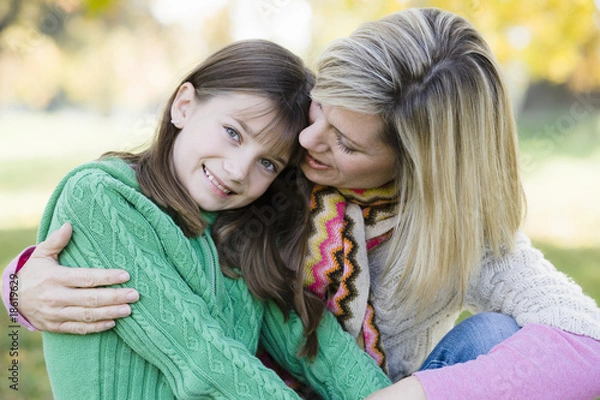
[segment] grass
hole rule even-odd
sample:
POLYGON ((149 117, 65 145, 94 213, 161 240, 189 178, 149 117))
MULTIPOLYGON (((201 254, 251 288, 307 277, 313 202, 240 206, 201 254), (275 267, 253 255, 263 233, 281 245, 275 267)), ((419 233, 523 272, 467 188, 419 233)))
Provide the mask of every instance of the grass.
MULTIPOLYGON (((591 114, 577 120, 570 129, 552 130, 547 127, 564 127, 568 110, 520 116, 521 142, 525 186, 529 200, 528 222, 525 228, 535 244, 557 268, 571 277, 583 288, 584 292, 600 303, 600 238, 596 232, 600 222, 600 129, 600 114, 591 114)), ((9 114, 5 113, 0 115, 0 267, 5 265, 23 248, 35 242, 36 225, 51 190, 68 170, 81 163, 96 157, 106 150, 128 148, 143 141, 151 132, 149 118, 123 119, 110 119, 75 113, 65 113, 49 115, 9 114)), ((0 312, 0 362, 0 398, 8 400, 41 400, 52 399, 44 364, 40 334, 19 328, 19 391, 9 390, 6 370, 12 360, 9 354, 11 343, 9 336, 11 323, 6 313, 0 312)))

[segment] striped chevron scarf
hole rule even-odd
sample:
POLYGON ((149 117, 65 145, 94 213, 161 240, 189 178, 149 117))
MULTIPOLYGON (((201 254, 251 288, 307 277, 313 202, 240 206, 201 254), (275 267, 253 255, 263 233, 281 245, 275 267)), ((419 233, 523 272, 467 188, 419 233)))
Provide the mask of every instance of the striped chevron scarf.
POLYGON ((345 329, 356 338, 358 343, 376 360, 381 367, 387 370, 384 352, 375 318, 375 314, 369 298, 370 288, 370 276, 367 253, 392 236, 395 219, 395 187, 391 183, 382 187, 365 190, 340 189, 316 185, 312 192, 310 205, 312 226, 310 230, 308 255, 305 267, 305 286, 323 300, 345 329))

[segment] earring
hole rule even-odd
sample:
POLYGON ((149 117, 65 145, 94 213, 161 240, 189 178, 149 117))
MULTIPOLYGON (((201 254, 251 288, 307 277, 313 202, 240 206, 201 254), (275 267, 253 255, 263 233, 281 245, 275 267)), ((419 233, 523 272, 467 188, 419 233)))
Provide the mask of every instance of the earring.
POLYGON ((172 124, 176 127, 179 128, 181 127, 179 126, 180 124, 179 120, 173 119, 170 121, 171 123, 172 124))

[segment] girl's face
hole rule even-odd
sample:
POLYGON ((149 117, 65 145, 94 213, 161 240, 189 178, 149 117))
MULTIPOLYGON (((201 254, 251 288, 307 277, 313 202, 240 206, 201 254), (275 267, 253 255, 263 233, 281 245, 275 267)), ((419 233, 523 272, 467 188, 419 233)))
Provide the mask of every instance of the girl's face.
POLYGON ((360 113, 337 107, 322 106, 313 101, 311 105, 309 115, 310 125, 300 133, 300 143, 306 150, 306 155, 301 167, 307 178, 318 184, 341 188, 366 189, 378 187, 392 180, 396 176, 395 166, 396 155, 393 149, 382 139, 383 123, 379 117, 375 115, 360 113))
POLYGON ((216 211, 239 208, 251 203, 263 194, 281 170, 285 168, 289 159, 289 154, 273 151, 276 140, 265 140, 260 134, 276 116, 276 111, 265 113, 271 105, 268 99, 255 95, 238 93, 214 96, 201 101, 196 98, 194 86, 186 82, 179 90, 171 110, 174 124, 181 129, 175 141, 173 149, 173 165, 176 176, 202 210, 216 211))

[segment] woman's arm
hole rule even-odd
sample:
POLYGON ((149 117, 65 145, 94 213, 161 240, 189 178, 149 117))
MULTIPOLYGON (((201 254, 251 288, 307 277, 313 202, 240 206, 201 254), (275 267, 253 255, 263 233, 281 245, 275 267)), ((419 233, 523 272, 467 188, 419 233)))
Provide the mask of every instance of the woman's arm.
POLYGON ((31 331, 36 331, 36 328, 20 314, 18 308, 20 308, 20 297, 21 291, 19 287, 20 283, 17 273, 30 256, 36 246, 30 246, 24 250, 14 259, 6 267, 2 276, 2 299, 5 307, 13 324, 19 323, 31 331))
POLYGON ((65 224, 60 229, 55 231, 35 248, 28 248, 7 266, 3 275, 3 301, 11 316, 18 322, 30 330, 39 330, 64 333, 84 334, 103 331, 114 327, 114 319, 124 317, 130 314, 129 303, 137 301, 139 294, 132 288, 98 288, 98 287, 123 283, 129 280, 127 271, 116 269, 96 269, 84 268, 74 269, 58 265, 58 255, 68 243, 71 237, 72 229, 70 224, 65 224), (11 291, 9 287, 12 282, 19 289, 13 293, 18 302, 18 315, 12 305, 15 299, 10 298, 11 291))
POLYGON ((474 313, 489 311, 502 313, 513 317, 521 327, 532 323, 550 326, 569 332, 594 338, 600 341, 600 310, 594 300, 583 293, 582 288, 566 275, 558 270, 546 259, 540 251, 534 248, 526 235, 520 232, 516 236, 515 250, 501 257, 488 256, 482 264, 479 276, 470 282, 465 301, 467 309, 474 313))
POLYGON ((515 251, 498 258, 489 256, 482 265, 480 275, 470 283, 466 298, 467 307, 473 312, 493 311, 512 316, 523 328, 488 355, 467 363, 442 369, 417 373, 429 396, 439 399, 440 393, 464 393, 468 390, 475 395, 483 393, 493 399, 490 383, 490 379, 495 379, 494 390, 499 390, 501 382, 504 388, 518 394, 521 389, 535 398, 547 398, 547 388, 559 386, 562 398, 576 398, 581 393, 598 390, 600 379, 596 379, 600 370, 598 351, 600 344, 600 310, 592 299, 582 293, 582 289, 568 277, 555 269, 531 243, 524 234, 518 233, 515 251), (582 373, 578 381, 561 380, 565 375, 557 374, 554 366, 582 373), (582 368, 589 360, 596 364, 594 368, 582 368), (552 355, 544 350, 552 348, 552 355), (521 352, 514 352, 514 348, 520 348, 521 352), (531 331, 536 332, 536 336, 527 333, 531 331), (517 364, 521 370, 515 370, 517 364), (530 351, 537 348, 538 352, 530 351))
POLYGON ((274 358, 279 364, 298 378, 319 392, 324 399, 336 398, 351 399, 362 399, 379 389, 389 386, 391 382, 387 376, 369 355, 358 347, 354 338, 343 330, 333 315, 329 311, 325 313, 318 329, 319 349, 317 356, 312 360, 298 356, 298 352, 301 347, 303 336, 303 326, 297 314, 291 313, 288 320, 284 322, 284 317, 277 306, 271 303, 265 309, 265 320, 261 334, 261 344, 274 358))
POLYGON ((415 375, 373 395, 370 400, 408 396, 406 383, 419 384, 430 400, 443 399, 484 398, 492 400, 509 398, 590 400, 600 396, 600 341, 588 336, 597 336, 600 313, 593 300, 582 294, 581 288, 553 267, 531 244, 526 236, 518 234, 516 252, 497 259, 490 259, 484 264, 478 281, 472 285, 467 297, 471 309, 475 311, 495 311, 511 315, 524 327, 508 339, 496 346, 487 354, 465 363, 437 369, 416 372, 415 375), (568 332, 560 328, 580 331, 581 335, 568 332))
POLYGON ((416 372, 413 376, 403 379, 392 386, 373 394, 368 400, 383 400, 401 398, 413 400, 447 400, 471 398, 482 398, 493 400, 525 398, 535 400, 591 400, 600 397, 600 342, 590 338, 569 333, 543 325, 533 324, 526 326, 511 337, 493 348, 487 355, 483 355, 472 361, 442 368, 416 372))

